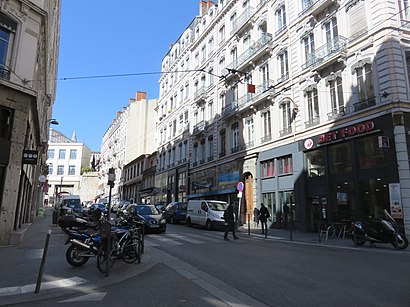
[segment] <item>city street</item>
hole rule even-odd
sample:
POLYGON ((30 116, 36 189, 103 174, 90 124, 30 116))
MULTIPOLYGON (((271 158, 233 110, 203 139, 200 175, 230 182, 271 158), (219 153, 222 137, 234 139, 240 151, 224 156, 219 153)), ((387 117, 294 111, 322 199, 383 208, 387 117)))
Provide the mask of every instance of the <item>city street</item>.
MULTIPOLYGON (((103 306, 283 306, 408 306, 410 302, 410 294, 408 290, 410 262, 409 254, 405 252, 396 252, 393 247, 360 248, 329 246, 299 242, 289 242, 287 238, 248 236, 246 232, 241 232, 239 240, 224 241, 222 232, 187 227, 183 225, 168 225, 167 233, 163 234, 150 234, 146 236, 146 250, 143 258, 144 266, 130 265, 120 262, 113 266, 111 276, 118 276, 119 271, 126 275, 130 270, 137 273, 126 278, 114 279, 99 286, 87 282, 72 288, 63 295, 57 292, 41 300, 22 303, 16 306, 52 306, 56 304, 73 303, 77 306, 88 306, 92 304, 103 306)), ((95 259, 91 259, 84 267, 75 269, 76 276, 88 280, 97 280, 112 279, 99 276, 95 264, 95 259)), ((61 266, 70 268, 64 257, 60 258, 61 266)))

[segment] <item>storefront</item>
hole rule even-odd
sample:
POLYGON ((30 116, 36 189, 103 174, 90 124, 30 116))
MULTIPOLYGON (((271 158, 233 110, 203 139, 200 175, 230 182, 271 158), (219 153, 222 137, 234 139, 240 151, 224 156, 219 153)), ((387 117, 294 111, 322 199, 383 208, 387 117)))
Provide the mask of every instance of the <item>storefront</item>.
POLYGON ((399 184, 392 118, 390 114, 381 117, 348 125, 343 127, 337 128, 320 135, 316 135, 299 142, 299 150, 305 154, 305 168, 304 172, 306 180, 303 184, 305 192, 307 230, 316 231, 319 219, 335 222, 349 223, 353 218, 378 219, 383 208, 390 211, 390 198, 392 189, 399 184))

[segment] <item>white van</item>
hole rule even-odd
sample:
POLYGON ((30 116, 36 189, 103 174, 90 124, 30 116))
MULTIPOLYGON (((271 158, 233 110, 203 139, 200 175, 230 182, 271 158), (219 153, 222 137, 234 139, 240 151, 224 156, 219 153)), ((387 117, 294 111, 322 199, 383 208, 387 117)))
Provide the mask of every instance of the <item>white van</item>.
POLYGON ((209 230, 216 228, 224 227, 225 223, 223 217, 225 209, 228 207, 228 203, 223 201, 209 200, 189 200, 187 208, 187 215, 186 219, 188 227, 194 224, 204 226, 209 230))

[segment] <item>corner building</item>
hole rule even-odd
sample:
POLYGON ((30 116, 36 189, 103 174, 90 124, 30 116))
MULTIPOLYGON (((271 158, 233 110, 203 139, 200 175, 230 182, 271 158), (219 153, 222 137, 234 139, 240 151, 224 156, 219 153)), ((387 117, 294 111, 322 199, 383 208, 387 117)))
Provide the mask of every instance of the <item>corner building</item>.
POLYGON ((236 182, 243 181, 245 185, 240 213, 243 224, 252 216, 253 208, 264 202, 271 211, 271 227, 287 227, 288 220, 293 219, 296 227, 306 231, 317 231, 317 221, 348 222, 353 218, 378 218, 381 210, 386 209, 404 224, 408 234, 410 230, 409 112, 409 47, 408 43, 410 11, 407 1, 327 1, 245 1, 232 0, 219 2, 200 1, 200 15, 194 19, 163 59, 158 108, 158 154, 157 177, 166 201, 194 198, 215 198, 237 202, 236 182))

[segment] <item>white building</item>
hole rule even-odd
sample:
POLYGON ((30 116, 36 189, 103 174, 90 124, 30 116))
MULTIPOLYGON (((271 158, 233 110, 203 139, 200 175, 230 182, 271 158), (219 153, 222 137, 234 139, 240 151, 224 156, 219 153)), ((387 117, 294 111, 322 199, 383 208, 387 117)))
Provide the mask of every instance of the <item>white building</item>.
POLYGON ((344 222, 354 217, 378 216, 380 209, 387 209, 403 220, 408 232, 410 228, 409 121, 409 65, 410 53, 408 20, 410 8, 407 1, 361 0, 338 1, 322 0, 221 0, 216 3, 201 1, 201 15, 193 20, 165 56, 162 63, 157 132, 158 148, 157 185, 166 201, 211 197, 238 203, 236 184, 239 180, 245 183, 240 212, 242 223, 262 201, 269 207, 274 227, 287 226, 288 219, 293 218, 302 229, 315 230, 320 214, 325 213, 327 219, 344 222), (295 209, 290 216, 289 209, 295 209))
POLYGON ((105 197, 109 196, 108 173, 110 168, 114 169, 115 175, 115 181, 112 192, 112 200, 122 199, 122 195, 124 180, 123 168, 129 162, 142 155, 151 154, 155 151, 156 145, 154 140, 155 136, 155 121, 151 119, 156 118, 156 113, 157 99, 146 100, 146 92, 137 92, 135 98, 130 98, 129 103, 122 111, 118 112, 116 117, 104 135, 102 141, 99 171, 101 175, 100 180, 100 196, 105 197))
POLYGON ((0 245, 17 242, 11 240, 12 232, 20 229, 24 223, 32 222, 38 208, 42 202, 42 194, 41 187, 43 183, 38 180, 45 170, 45 157, 49 128, 56 89, 56 81, 58 58, 60 19, 60 1, 20 0, 1 1, 0 24, 1 41, 0 48, 0 152, 0 245))
POLYGON ((46 163, 48 167, 48 174, 47 179, 49 188, 48 191, 49 204, 53 204, 56 196, 61 192, 67 192, 74 195, 80 195, 81 201, 87 201, 97 194, 97 188, 93 191, 85 191, 81 189, 82 175, 82 167, 90 167, 90 159, 91 151, 85 143, 81 143, 67 137, 59 131, 50 128, 50 135, 48 147, 47 159, 46 163))

